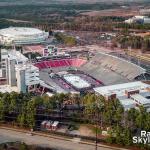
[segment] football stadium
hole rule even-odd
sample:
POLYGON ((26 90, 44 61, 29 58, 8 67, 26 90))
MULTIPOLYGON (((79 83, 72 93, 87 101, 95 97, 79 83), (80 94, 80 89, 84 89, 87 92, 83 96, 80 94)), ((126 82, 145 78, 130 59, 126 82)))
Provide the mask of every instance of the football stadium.
POLYGON ((38 61, 33 64, 40 70, 40 79, 44 81, 47 85, 51 86, 51 89, 57 93, 79 92, 92 91, 93 91, 94 88, 103 86, 105 85, 120 84, 128 82, 136 81, 139 76, 141 81, 142 80, 146 80, 147 76, 146 70, 137 65, 125 60, 108 54, 102 53, 97 53, 96 55, 92 57, 88 60, 84 58, 74 57, 66 58, 62 56, 62 58, 47 58, 38 61))
POLYGON ((8 27, 10 28, 1 29, 0 32, 0 41, 2 45, 10 46, 15 45, 34 44, 37 44, 45 42, 45 41, 48 37, 48 33, 35 28, 19 27, 8 27))

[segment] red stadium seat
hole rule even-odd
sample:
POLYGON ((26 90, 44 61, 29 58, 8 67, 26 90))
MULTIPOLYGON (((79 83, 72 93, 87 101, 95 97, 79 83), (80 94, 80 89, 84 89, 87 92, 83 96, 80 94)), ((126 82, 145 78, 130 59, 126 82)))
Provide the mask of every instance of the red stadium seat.
POLYGON ((67 66, 79 67, 85 63, 86 63, 86 60, 84 60, 76 58, 77 59, 68 59, 56 60, 52 60, 40 62, 33 64, 40 69, 42 69, 52 67, 52 68, 59 67, 69 67, 67 66))

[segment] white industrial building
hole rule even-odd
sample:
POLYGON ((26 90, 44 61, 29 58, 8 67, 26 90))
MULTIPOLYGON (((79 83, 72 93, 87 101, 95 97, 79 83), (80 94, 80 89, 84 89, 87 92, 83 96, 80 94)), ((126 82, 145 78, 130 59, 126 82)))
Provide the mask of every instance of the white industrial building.
POLYGON ((118 99, 125 109, 126 110, 130 109, 131 108, 135 108, 140 105, 142 105, 148 110, 150 107, 150 85, 142 82, 140 81, 136 81, 138 82, 132 82, 120 84, 108 86, 94 88, 94 90, 96 94, 104 96, 106 100, 117 99, 118 99))
MULTIPOLYGON (((31 90, 34 90, 39 83, 42 82, 39 78, 39 69, 33 65, 29 62, 28 58, 27 58, 18 51, 13 50, 9 51, 2 50, 4 51, 2 52, 6 52, 2 55, 3 60, 3 64, 5 67, 4 73, 5 73, 3 77, 4 79, 5 77, 6 81, 5 85, 7 85, 7 89, 8 89, 8 87, 12 88, 17 87, 19 93, 20 92, 24 92, 24 93, 31 90)), ((12 91, 10 90, 8 90, 8 91, 12 91)))
POLYGON ((40 85, 39 73, 39 69, 31 64, 29 63, 25 64, 19 64, 15 66, 16 73, 17 83, 18 90, 21 92, 21 91, 25 91, 23 92, 34 90, 39 83, 40 85))
POLYGON ((10 28, 1 29, 0 32, 0 43, 3 45, 9 46, 16 45, 20 45, 33 44, 37 44, 45 42, 46 38, 47 39, 49 35, 49 33, 35 28, 29 28, 25 27, 27 28, 21 27, 8 27, 10 28))
POLYGON ((146 16, 135 16, 133 17, 126 20, 125 19, 125 23, 131 24, 134 23, 138 23, 149 24, 150 22, 150 18, 146 16))
POLYGON ((7 77, 6 79, 7 75, 7 51, 3 49, 0 50, 1 51, 0 54, 1 61, 0 62, 0 85, 5 84, 7 84, 7 77))

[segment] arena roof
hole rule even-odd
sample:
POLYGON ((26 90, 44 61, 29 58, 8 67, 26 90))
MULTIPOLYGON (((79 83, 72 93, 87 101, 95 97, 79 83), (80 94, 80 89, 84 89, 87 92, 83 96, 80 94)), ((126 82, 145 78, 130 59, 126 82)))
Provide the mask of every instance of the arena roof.
POLYGON ((0 31, 0 35, 9 36, 11 37, 16 36, 23 36, 21 35, 25 36, 28 36, 38 34, 42 34, 43 32, 44 31, 35 28, 31 28, 19 27, 8 27, 10 28, 1 29, 0 31))

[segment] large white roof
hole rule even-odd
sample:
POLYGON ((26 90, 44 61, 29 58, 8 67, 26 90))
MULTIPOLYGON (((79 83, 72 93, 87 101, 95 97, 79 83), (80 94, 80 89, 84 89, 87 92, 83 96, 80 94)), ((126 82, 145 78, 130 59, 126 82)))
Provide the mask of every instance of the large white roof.
POLYGON ((8 85, 0 85, 0 92, 2 93, 6 93, 6 92, 10 93, 14 91, 14 92, 18 92, 18 88, 16 86, 12 87, 8 85))
POLYGON ((31 28, 19 27, 8 27, 10 28, 1 29, 0 31, 0 35, 13 37, 16 36, 28 36, 32 35, 41 34, 43 33, 43 31, 35 28, 31 28))
POLYGON ((136 81, 138 82, 132 82, 120 84, 113 85, 101 87, 94 88, 95 92, 99 93, 101 95, 108 95, 114 93, 118 95, 125 95, 123 94, 125 90, 140 90, 144 89, 148 87, 150 87, 150 85, 144 83, 140 81, 136 81))
POLYGON ((148 99, 139 94, 134 94, 136 95, 131 95, 131 99, 132 98, 137 102, 141 104, 150 104, 150 99, 148 99))
POLYGON ((26 70, 26 72, 39 71, 39 68, 29 63, 24 63, 26 64, 18 64, 15 66, 16 70, 26 70))
POLYGON ((131 108, 135 108, 136 106, 136 102, 131 99, 127 98, 128 99, 121 99, 123 100, 119 99, 119 100, 122 105, 123 106, 125 110, 127 110, 131 108))
POLYGON ((21 52, 15 50, 11 50, 9 51, 8 52, 8 58, 11 60, 15 59, 17 62, 23 61, 21 62, 27 62, 28 60, 28 58, 24 56, 21 52))

